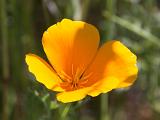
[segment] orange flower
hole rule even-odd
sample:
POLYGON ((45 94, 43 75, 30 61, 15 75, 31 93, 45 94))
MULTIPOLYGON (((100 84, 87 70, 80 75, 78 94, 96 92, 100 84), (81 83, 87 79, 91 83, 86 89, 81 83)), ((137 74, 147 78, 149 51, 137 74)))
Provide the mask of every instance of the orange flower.
POLYGON ((94 97, 101 93, 105 93, 113 89, 127 87, 133 84, 137 76, 138 69, 136 65, 136 56, 126 47, 118 41, 111 41, 107 42, 99 48, 99 33, 95 27, 87 23, 80 21, 72 21, 68 19, 63 19, 62 21, 48 28, 48 30, 44 32, 42 40, 43 47, 46 54, 51 64, 51 66, 41 58, 33 54, 26 54, 26 61, 29 67, 29 71, 33 73, 38 81, 46 86, 48 89, 59 92, 56 99, 64 103, 69 102, 77 101, 82 99, 88 95, 94 97))

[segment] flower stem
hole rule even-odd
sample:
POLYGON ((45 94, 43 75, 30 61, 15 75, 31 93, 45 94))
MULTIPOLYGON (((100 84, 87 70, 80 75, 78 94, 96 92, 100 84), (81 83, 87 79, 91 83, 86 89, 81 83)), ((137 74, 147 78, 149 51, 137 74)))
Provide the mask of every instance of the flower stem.
MULTIPOLYGON (((101 99, 100 103, 101 101, 101 107, 100 105, 101 110, 100 117, 101 120, 108 120, 110 119, 108 107, 108 94, 103 94, 101 95, 101 99)), ((111 19, 107 19, 106 22, 107 25, 106 30, 106 40, 109 40, 114 38, 114 34, 115 30, 114 27, 115 29, 115 24, 111 19)), ((112 15, 114 15, 116 11, 116 0, 107 0, 106 3, 106 8, 108 12, 112 15)))
POLYGON ((91 0, 84 0, 82 3, 82 20, 86 20, 86 18, 88 13, 89 7, 90 9, 90 4, 91 0))
POLYGON ((67 116, 71 106, 71 103, 68 104, 67 103, 63 110, 61 116, 61 120, 67 119, 66 118, 67 116))
POLYGON ((75 10, 73 17, 74 20, 81 20, 82 18, 82 6, 80 0, 72 0, 73 8, 74 6, 74 12, 75 10))
POLYGON ((108 94, 102 94, 101 97, 101 104, 100 108, 101 108, 100 120, 109 120, 108 107, 108 94))
MULTIPOLYGON (((115 26, 115 24, 110 18, 106 20, 107 27, 106 28, 106 33, 107 31, 106 36, 107 38, 105 39, 110 40, 114 38, 114 36, 115 28, 114 30, 115 26)), ((106 5, 107 3, 106 7, 107 11, 112 15, 114 15, 116 11, 116 0, 107 0, 107 1, 106 5)))

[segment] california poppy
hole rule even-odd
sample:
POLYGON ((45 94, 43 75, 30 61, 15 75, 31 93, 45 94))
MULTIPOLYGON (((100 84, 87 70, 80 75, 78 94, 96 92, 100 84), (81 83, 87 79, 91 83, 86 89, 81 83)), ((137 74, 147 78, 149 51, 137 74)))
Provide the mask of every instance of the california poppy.
POLYGON ((100 39, 98 30, 90 24, 80 21, 74 21, 67 19, 63 19, 62 21, 48 28, 44 33, 42 38, 42 42, 44 50, 50 63, 49 64, 41 58, 36 55, 32 54, 26 54, 26 62, 29 67, 29 71, 34 74, 37 80, 38 81, 43 84, 49 89, 53 91, 57 91, 57 100, 65 103, 70 102, 77 101, 82 99, 88 95, 94 97, 102 93, 105 93, 113 89, 127 87, 133 84, 137 76, 138 69, 136 63, 136 56, 126 47, 119 41, 113 40, 107 42, 100 47, 99 46, 99 41, 100 39))

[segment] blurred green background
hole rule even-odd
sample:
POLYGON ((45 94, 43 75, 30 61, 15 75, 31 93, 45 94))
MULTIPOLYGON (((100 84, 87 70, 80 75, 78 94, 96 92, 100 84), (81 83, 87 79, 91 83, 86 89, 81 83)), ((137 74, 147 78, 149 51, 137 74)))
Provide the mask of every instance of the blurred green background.
POLYGON ((160 0, 25 0, 0 0, 0 120, 160 120, 160 0), (60 103, 55 100, 55 93, 48 90, 42 85, 35 81, 35 78, 29 73, 24 60, 26 53, 34 53, 46 59, 41 42, 41 38, 44 31, 50 26, 63 19, 64 18, 69 18, 75 20, 83 20, 96 26, 100 32, 101 38, 101 43, 111 39, 117 39, 121 41, 137 55, 138 59, 139 73, 138 78, 134 85, 127 89, 114 90, 106 94, 93 98, 89 97, 82 101, 67 105, 60 103))

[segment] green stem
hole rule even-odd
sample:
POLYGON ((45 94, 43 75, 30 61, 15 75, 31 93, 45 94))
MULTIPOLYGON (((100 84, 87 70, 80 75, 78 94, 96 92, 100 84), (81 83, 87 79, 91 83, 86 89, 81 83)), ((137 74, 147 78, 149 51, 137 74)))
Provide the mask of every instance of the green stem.
POLYGON ((100 108, 101 108, 100 120, 109 120, 109 116, 108 111, 109 113, 108 108, 108 94, 102 94, 101 97, 101 104, 100 108))
MULTIPOLYGON (((102 94, 101 97, 101 111, 100 116, 101 120, 109 120, 110 115, 109 117, 108 102, 108 94, 102 94)), ((114 29, 115 27, 113 26, 115 26, 113 22, 112 23, 111 19, 107 19, 106 22, 107 26, 106 27, 106 36, 107 34, 106 38, 107 40, 109 39, 113 39, 115 29, 114 29)), ((107 0, 106 3, 106 8, 108 12, 112 15, 114 15, 116 10, 116 0, 107 0)))
POLYGON ((9 59, 8 50, 8 29, 7 20, 6 5, 6 1, 4 0, 0 0, 1 10, 0 9, 1 13, 1 25, 2 39, 2 45, 3 43, 2 48, 2 55, 3 55, 2 59, 3 65, 2 63, 3 67, 3 76, 4 78, 8 78, 9 74, 9 61, 8 57, 9 59))
POLYGON ((84 1, 76 0, 72 0, 73 8, 75 12, 74 11, 73 19, 76 20, 85 20, 87 15, 90 3, 90 0, 82 0, 84 1))
POLYGON ((75 20, 81 20, 82 18, 82 8, 80 0, 72 0, 72 3, 74 8, 73 8, 75 12, 74 11, 73 18, 75 20))
POLYGON ((63 110, 61 116, 61 120, 65 120, 65 118, 66 118, 71 106, 70 102, 69 104, 66 105, 63 110))
POLYGON ((3 71, 2 69, 3 73, 3 107, 2 116, 2 120, 8 120, 8 101, 7 103, 8 96, 7 98, 8 94, 8 87, 9 71, 9 62, 8 47, 8 29, 7 20, 6 5, 6 1, 4 0, 0 0, 0 10, 1 26, 1 30, 2 34, 1 32, 2 38, 2 67, 3 71))
MULTIPOLYGON (((110 18, 106 20, 107 28, 106 26, 107 32, 107 39, 113 39, 114 33, 115 28, 114 30, 115 26, 115 25, 111 19, 110 18)), ((107 6, 106 4, 107 8, 107 11, 112 15, 114 15, 116 11, 116 0, 107 0, 107 6)))
POLYGON ((83 0, 82 7, 82 20, 85 20, 87 16, 90 4, 90 0, 83 0))

